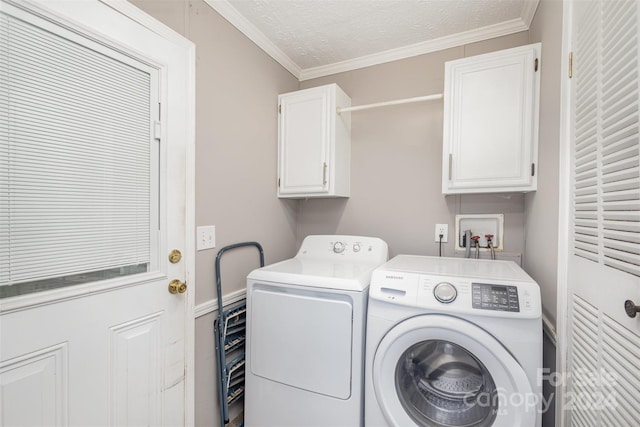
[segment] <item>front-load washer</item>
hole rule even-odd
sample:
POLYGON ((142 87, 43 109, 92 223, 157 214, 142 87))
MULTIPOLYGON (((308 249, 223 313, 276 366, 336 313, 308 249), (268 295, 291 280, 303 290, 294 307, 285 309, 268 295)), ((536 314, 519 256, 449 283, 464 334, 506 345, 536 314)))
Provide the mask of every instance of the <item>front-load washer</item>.
POLYGON ((388 259, 388 245, 380 238, 331 235, 327 236, 307 236, 294 258, 255 270, 247 277, 247 311, 244 420, 247 427, 288 426, 363 426, 364 386, 364 342, 368 290, 372 271, 388 259))
POLYGON ((503 261, 399 255, 375 270, 371 280, 367 321, 365 383, 365 426, 370 427, 378 426, 497 427, 540 427, 541 387, 538 377, 542 362, 542 335, 540 287, 513 261, 503 261))

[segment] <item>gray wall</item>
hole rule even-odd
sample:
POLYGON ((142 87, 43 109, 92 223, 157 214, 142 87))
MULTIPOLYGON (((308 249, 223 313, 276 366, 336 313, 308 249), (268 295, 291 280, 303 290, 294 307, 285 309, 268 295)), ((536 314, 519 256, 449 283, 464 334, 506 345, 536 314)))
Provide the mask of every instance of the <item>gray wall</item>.
POLYGON ((555 325, 557 306, 556 298, 557 288, 558 222, 559 196, 559 185, 560 95, 563 6, 560 0, 541 0, 529 32, 531 42, 542 42, 540 113, 538 191, 525 195, 525 250, 526 254, 524 267, 541 286, 543 307, 546 314, 555 325))
MULTIPOLYGON (((556 324, 557 308, 557 275, 559 186, 560 96, 561 83, 563 6, 560 0, 541 0, 529 31, 531 42, 542 42, 540 116, 538 192, 525 195, 525 253, 525 269, 541 285, 543 311, 552 323, 556 324)), ((555 388, 549 381, 545 381, 543 391, 546 401, 551 403, 548 410, 543 415, 543 426, 550 427, 555 426, 555 405, 553 399, 556 393, 555 388)), ((555 344, 545 336, 543 343, 544 349, 543 366, 555 373, 556 367, 556 351, 555 344)))
MULTIPOLYGON (((372 109, 352 113, 351 198, 342 200, 330 199, 315 199, 300 202, 297 237, 299 242, 307 234, 331 233, 379 236, 389 244, 390 257, 400 253, 409 254, 438 255, 438 244, 434 242, 435 223, 448 223, 450 239, 444 247, 444 256, 454 256, 454 231, 456 214, 481 213, 505 213, 505 252, 524 253, 524 196, 520 194, 443 196, 441 192, 443 102, 436 101, 372 109)), ((441 93, 444 89, 444 65, 446 61, 526 44, 530 41, 527 31, 517 34, 312 80, 302 82, 301 87, 306 88, 335 82, 351 96, 353 105, 357 105, 441 93)))

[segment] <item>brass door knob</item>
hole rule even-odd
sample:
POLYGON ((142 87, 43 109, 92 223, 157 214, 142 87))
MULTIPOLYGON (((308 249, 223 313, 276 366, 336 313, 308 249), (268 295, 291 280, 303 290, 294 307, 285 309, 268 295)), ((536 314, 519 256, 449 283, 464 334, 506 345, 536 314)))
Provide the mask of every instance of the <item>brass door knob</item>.
POLYGON ((173 279, 170 283, 169 282, 168 289, 171 294, 176 294, 180 293, 181 294, 187 291, 187 284, 177 279, 173 279))
POLYGON ((179 250, 175 249, 173 250, 172 250, 168 257, 170 262, 174 264, 179 262, 181 260, 182 256, 181 252, 179 250))

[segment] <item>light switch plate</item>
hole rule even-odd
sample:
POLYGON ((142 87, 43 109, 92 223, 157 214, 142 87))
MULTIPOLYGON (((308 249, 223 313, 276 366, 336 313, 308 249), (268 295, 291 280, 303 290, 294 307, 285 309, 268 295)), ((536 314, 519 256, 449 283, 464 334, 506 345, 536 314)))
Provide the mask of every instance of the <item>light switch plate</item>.
POLYGON ((211 225, 212 226, 201 226, 197 227, 197 250, 199 251, 208 249, 215 248, 215 226, 211 225))

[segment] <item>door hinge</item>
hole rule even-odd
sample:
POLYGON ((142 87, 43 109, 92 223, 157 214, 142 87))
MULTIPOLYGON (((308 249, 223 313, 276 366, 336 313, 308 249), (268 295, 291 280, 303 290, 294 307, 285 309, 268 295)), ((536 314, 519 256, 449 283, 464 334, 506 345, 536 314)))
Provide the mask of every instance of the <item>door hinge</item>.
POLYGON ((535 163, 532 163, 531 166, 531 176, 535 176, 535 163))
POLYGON ((539 68, 539 59, 537 58, 535 58, 534 63, 534 72, 537 72, 539 68))
POLYGON ((153 130, 154 136, 152 137, 157 140, 161 140, 161 125, 160 121, 156 120, 154 122, 154 132, 153 130))
POLYGON ((573 74, 573 52, 570 52, 569 55, 569 63, 568 72, 569 78, 572 78, 573 74))

